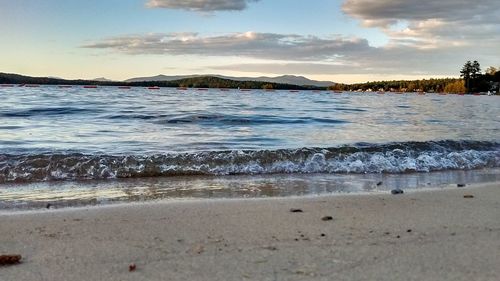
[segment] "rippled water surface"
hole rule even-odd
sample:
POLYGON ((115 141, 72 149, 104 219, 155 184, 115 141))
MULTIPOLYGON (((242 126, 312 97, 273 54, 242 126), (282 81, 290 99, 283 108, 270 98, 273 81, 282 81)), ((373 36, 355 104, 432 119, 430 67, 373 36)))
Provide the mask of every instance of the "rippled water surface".
POLYGON ((42 86, 38 88, 0 87, 0 209, 12 206, 42 206, 47 202, 62 206, 162 198, 199 197, 233 197, 280 196, 380 189, 376 184, 381 178, 390 187, 417 188, 465 181, 470 182, 498 181, 500 162, 500 97, 493 96, 423 95, 414 94, 341 93, 309 91, 292 92, 286 91, 190 90, 101 87, 94 89, 42 86))
POLYGON ((169 89, 151 90, 140 88, 124 90, 113 87, 102 87, 97 89, 61 88, 49 86, 38 88, 0 88, 0 154, 14 154, 50 152, 73 152, 89 154, 138 155, 177 152, 192 152, 222 150, 269 150, 311 147, 330 147, 345 144, 445 140, 476 140, 497 141, 500 135, 500 98, 484 96, 461 96, 428 94, 424 96, 413 94, 398 95, 394 94, 378 95, 374 93, 340 93, 303 91, 296 93, 285 91, 266 92, 260 91, 243 92, 235 90, 227 92, 214 89, 206 91, 169 89))

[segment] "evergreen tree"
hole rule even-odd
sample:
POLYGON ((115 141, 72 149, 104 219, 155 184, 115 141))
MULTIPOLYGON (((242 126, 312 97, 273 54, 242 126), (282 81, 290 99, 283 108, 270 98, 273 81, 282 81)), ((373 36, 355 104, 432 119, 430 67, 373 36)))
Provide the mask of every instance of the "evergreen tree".
POLYGON ((472 61, 474 62, 468 61, 466 62, 462 68, 460 72, 461 76, 464 80, 468 92, 469 92, 473 91, 479 83, 481 81, 479 81, 482 75, 481 74, 481 70, 479 62, 476 60, 472 61))
POLYGON ((470 60, 465 63, 460 72, 461 75, 459 76, 462 77, 464 80, 466 89, 467 89, 468 92, 470 88, 470 83, 472 68, 473 66, 470 60))
POLYGON ((475 60, 472 65, 471 72, 471 78, 475 80, 476 79, 481 75, 481 70, 479 62, 476 60, 475 60))

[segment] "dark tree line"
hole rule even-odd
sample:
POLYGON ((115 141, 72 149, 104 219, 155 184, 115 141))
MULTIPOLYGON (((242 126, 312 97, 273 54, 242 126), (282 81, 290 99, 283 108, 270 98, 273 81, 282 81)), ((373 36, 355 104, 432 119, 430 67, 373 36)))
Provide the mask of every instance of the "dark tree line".
POLYGON ((500 68, 489 67, 483 75, 479 61, 467 61, 460 71, 460 78, 429 79, 415 80, 406 80, 380 81, 351 84, 337 84, 329 88, 333 90, 354 91, 365 91, 369 90, 376 91, 387 91, 410 92, 418 91, 431 92, 443 92, 462 93, 485 92, 489 91, 498 92, 500 84, 500 68))
POLYGON ((498 91, 498 85, 500 82, 500 69, 496 69, 495 67, 489 67, 486 72, 482 75, 481 68, 479 62, 475 60, 476 61, 467 61, 462 68, 460 72, 461 78, 463 78, 465 84, 468 92, 481 92, 493 90, 494 91, 498 91))
POLYGON ((338 84, 331 87, 333 90, 356 91, 360 90, 363 91, 371 90, 374 91, 386 91, 409 92, 423 91, 428 92, 443 92, 447 86, 454 83, 461 79, 451 78, 444 78, 442 79, 433 79, 411 80, 402 80, 382 81, 378 81, 362 83, 350 84, 351 85, 343 84, 338 84))
POLYGON ((479 62, 476 60, 472 61, 474 62, 468 61, 466 62, 462 68, 460 72, 460 77, 464 79, 465 86, 468 92, 471 92, 479 89, 480 88, 485 88, 485 85, 481 85, 481 83, 485 79, 479 79, 482 78, 481 69, 479 62))
POLYGON ((84 80, 70 80, 54 78, 40 77, 32 77, 13 74, 0 73, 0 84, 28 84, 51 85, 87 85, 110 86, 134 86, 149 87, 153 86, 166 87, 208 88, 258 89, 309 90, 320 90, 326 87, 322 87, 294 85, 268 82, 252 81, 239 81, 233 80, 210 76, 195 77, 182 79, 171 81, 155 81, 133 82, 104 81, 84 80))
MULTIPOLYGON (((471 62, 467 61, 460 72, 461 78, 428 79, 416 80, 403 80, 381 81, 351 84, 342 84, 338 83, 328 88, 331 90, 350 91, 355 91, 359 90, 411 92, 419 91, 432 92, 451 92, 456 93, 469 92, 486 92, 491 90, 497 93, 500 83, 500 69, 493 67, 489 67, 483 75, 481 69, 479 62, 475 61, 471 62)), ((170 81, 125 82, 111 81, 77 80, 70 80, 54 78, 25 76, 14 74, 0 73, 0 84, 29 84, 52 85, 87 85, 110 86, 134 86, 149 87, 153 86, 168 87, 205 88, 260 89, 295 90, 322 90, 326 87, 305 86, 267 82, 253 81, 239 81, 210 76, 196 77, 170 81)))

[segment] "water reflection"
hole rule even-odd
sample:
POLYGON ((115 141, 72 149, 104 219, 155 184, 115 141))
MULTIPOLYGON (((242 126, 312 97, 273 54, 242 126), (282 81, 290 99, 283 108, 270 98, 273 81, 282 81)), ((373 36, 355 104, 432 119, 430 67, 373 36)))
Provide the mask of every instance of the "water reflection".
POLYGON ((0 208, 8 209, 45 208, 49 203, 56 208, 70 206, 97 205, 118 202, 137 202, 162 199, 163 200, 173 199, 177 200, 197 198, 203 199, 226 198, 252 198, 331 194, 340 194, 366 192, 376 193, 385 192, 394 188, 411 189, 434 188, 442 188, 448 186, 454 186, 458 183, 475 183, 500 181, 500 169, 487 169, 485 170, 436 172, 431 173, 393 174, 337 175, 333 174, 299 175, 228 176, 224 177, 185 177, 133 179, 109 181, 63 182, 51 183, 39 183, 24 185, 4 185, 0 190, 0 208), (382 181, 382 185, 376 184, 382 181))

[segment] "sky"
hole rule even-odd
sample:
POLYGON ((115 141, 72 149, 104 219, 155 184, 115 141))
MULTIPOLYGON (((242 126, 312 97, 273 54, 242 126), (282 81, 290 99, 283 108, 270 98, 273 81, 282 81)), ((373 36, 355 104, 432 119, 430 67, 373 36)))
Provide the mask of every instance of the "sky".
POLYGON ((496 0, 308 0, 80 0, 0 0, 0 72, 16 73, 25 75, 91 79, 101 77, 116 80, 156 75, 217 74, 248 77, 257 76, 300 75, 313 79, 349 83, 382 80, 458 77, 461 66, 468 60, 479 60, 484 71, 488 66, 500 67, 500 1, 496 0))

